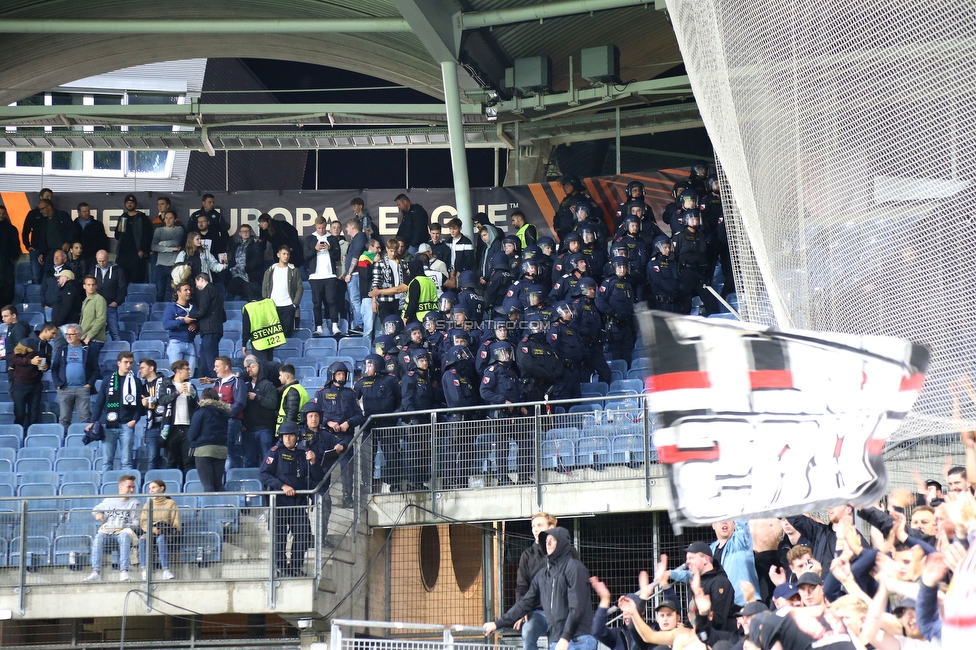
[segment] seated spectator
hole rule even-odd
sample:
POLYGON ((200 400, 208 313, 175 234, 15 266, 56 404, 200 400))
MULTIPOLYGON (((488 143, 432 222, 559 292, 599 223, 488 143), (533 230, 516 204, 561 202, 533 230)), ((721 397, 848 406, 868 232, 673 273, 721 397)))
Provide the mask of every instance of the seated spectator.
POLYGON ((71 246, 68 252, 68 256, 65 267, 73 272, 76 279, 83 278, 91 269, 89 262, 83 255, 83 244, 79 241, 74 241, 71 246))
MULTIPOLYGON (((180 515, 178 507, 175 501, 164 494, 167 488, 164 480, 154 479, 148 483, 148 490, 150 494, 159 495, 152 498, 152 519, 151 534, 157 550, 156 558, 162 570, 161 580, 170 580, 175 577, 169 568, 169 550, 179 536, 181 529, 180 515)), ((147 580, 147 551, 148 537, 150 533, 149 518, 149 501, 143 507, 140 518, 140 529, 143 531, 139 541, 139 554, 143 581, 147 580)))
POLYGON ((219 492, 223 490, 223 479, 226 460, 228 456, 227 437, 231 406, 221 401, 215 388, 207 387, 202 393, 199 406, 192 416, 187 436, 192 456, 205 492, 219 492))
POLYGON ((85 582, 96 582, 102 580, 102 561, 106 543, 110 537, 116 540, 119 546, 119 581, 124 582, 129 581, 130 548, 138 540, 134 529, 137 525, 137 513, 141 506, 139 501, 128 496, 135 492, 135 477, 131 475, 123 475, 118 478, 118 492, 120 496, 106 498, 93 508, 94 517, 101 524, 93 541, 91 552, 92 573, 85 579, 85 582))

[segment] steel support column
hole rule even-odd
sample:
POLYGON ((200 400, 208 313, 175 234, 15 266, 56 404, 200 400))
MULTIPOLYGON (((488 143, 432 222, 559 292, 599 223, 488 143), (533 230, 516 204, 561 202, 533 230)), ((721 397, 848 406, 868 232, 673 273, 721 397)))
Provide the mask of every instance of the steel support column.
POLYGON ((457 70, 457 63, 453 61, 446 61, 441 63, 448 128, 448 134, 458 217, 462 223, 462 232, 473 240, 473 215, 471 203, 461 107, 457 70))

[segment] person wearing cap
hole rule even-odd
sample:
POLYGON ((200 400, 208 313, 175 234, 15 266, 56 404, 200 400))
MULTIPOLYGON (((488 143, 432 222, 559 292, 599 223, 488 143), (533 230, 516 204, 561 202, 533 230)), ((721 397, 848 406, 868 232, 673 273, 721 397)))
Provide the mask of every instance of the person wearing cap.
MULTIPOLYGON (((608 587, 594 575, 588 580, 599 599, 599 605, 593 616, 592 634, 597 641, 612 650, 627 650, 644 647, 646 642, 642 638, 636 628, 634 619, 643 617, 646 603, 636 592, 625 597, 634 603, 636 611, 639 615, 634 618, 628 606, 623 609, 623 619, 624 625, 620 627, 608 627, 607 622, 608 612, 611 605, 611 594, 608 587)), ((659 611, 673 611, 677 607, 672 601, 664 600, 658 606, 659 611)), ((662 629, 655 634, 663 636, 676 627, 662 629)))
MULTIPOLYGON (((760 584, 755 563, 753 539, 749 520, 727 520, 711 524, 717 539, 709 545, 713 559, 713 564, 723 567, 735 591, 735 603, 742 608, 746 603, 746 599, 741 587, 743 581, 751 584, 756 593, 760 593, 760 584)), ((671 571, 671 580, 677 582, 687 582, 690 578, 689 572, 671 571)))
POLYGON ((69 323, 78 323, 81 318, 81 309, 84 298, 84 293, 76 280, 72 271, 65 269, 58 274, 57 281, 60 288, 56 299, 53 305, 51 320, 60 327, 69 323))
POLYGON ((736 607, 734 600, 735 593, 724 569, 714 563, 712 551, 708 544, 702 541, 695 541, 687 548, 685 557, 689 571, 699 576, 702 592, 711 599, 712 623, 717 630, 733 631, 736 626, 733 614, 736 607))
POLYGON ((425 274, 436 284, 438 291, 438 296, 440 296, 444 289, 452 289, 456 288, 458 276, 449 269, 445 261, 439 257, 437 251, 427 243, 423 243, 418 249, 417 256, 424 255, 427 259, 425 266, 425 274))
POLYGON ((280 442, 271 448, 261 468, 259 479, 269 489, 284 493, 275 497, 276 515, 273 533, 274 539, 274 556, 277 572, 282 577, 305 577, 303 569, 306 552, 312 543, 312 533, 307 510, 310 500, 308 494, 297 494, 298 491, 313 490, 325 476, 314 449, 301 450, 298 446, 299 426, 293 422, 285 422, 279 428, 280 442), (290 562, 287 556, 287 544, 289 532, 292 536, 290 562))
POLYGON ((596 650, 597 642, 592 635, 593 610, 588 585, 589 571, 572 553, 572 536, 566 528, 557 527, 539 532, 538 538, 540 546, 544 546, 547 554, 547 570, 535 573, 528 590, 506 613, 494 621, 485 623, 483 627, 486 636, 503 627, 509 627, 529 613, 541 607, 545 613, 550 650, 596 650))
POLYGON ((799 576, 796 583, 797 588, 801 598, 801 605, 805 607, 823 606, 825 602, 823 587, 823 581, 819 575, 813 572, 806 572, 799 576))
POLYGON ((784 583, 779 585, 774 589, 771 600, 774 608, 779 609, 786 607, 799 607, 801 604, 801 599, 797 585, 792 583, 784 583))
POLYGON ((67 258, 66 254, 59 249, 55 249, 50 256, 52 263, 50 266, 46 266, 43 274, 43 278, 41 282, 42 290, 41 302, 45 308, 49 308, 53 306, 57 298, 60 288, 59 276, 61 271, 69 268, 66 266, 67 258))
POLYGON ((430 218, 427 212, 421 205, 412 203, 406 194, 401 193, 394 199, 401 214, 401 221, 397 231, 396 237, 404 242, 410 255, 416 255, 420 245, 426 241, 429 235, 428 227, 430 223, 430 218))
POLYGON ((114 236, 118 243, 116 262, 125 272, 125 277, 132 283, 147 283, 147 267, 151 251, 153 228, 147 215, 137 208, 137 200, 134 194, 127 194, 124 198, 125 212, 119 217, 114 236))

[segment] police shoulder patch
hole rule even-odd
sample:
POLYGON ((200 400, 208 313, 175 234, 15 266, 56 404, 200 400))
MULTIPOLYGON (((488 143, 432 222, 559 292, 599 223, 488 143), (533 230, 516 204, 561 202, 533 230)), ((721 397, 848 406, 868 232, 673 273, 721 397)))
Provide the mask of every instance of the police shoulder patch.
POLYGON ((606 285, 601 285, 600 290, 601 292, 605 292, 606 290, 606 285))
POLYGON ((490 378, 486 375, 483 379, 483 383, 486 384, 487 384, 490 382, 490 378))

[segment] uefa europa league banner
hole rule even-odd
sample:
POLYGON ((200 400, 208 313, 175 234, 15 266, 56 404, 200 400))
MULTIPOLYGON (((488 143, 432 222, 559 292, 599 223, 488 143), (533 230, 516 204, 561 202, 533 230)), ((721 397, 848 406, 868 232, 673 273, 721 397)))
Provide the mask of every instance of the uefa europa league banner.
MULTIPOLYGON (((262 212, 290 223, 303 235, 312 232, 316 217, 344 221, 353 216, 349 201, 360 196, 379 230, 378 235, 383 240, 396 235, 400 217, 394 198, 404 192, 413 203, 422 205, 434 221, 444 224, 457 214, 453 189, 414 189, 409 190, 394 189, 346 190, 313 190, 214 192, 216 209, 229 221, 232 235, 242 223, 250 223, 257 229, 257 218, 262 212)), ((521 209, 528 222, 537 225, 541 236, 552 235, 552 219, 565 195, 558 181, 521 186, 471 189, 473 210, 485 213, 491 223, 507 233, 510 228, 510 214, 521 209)), ((657 217, 670 200, 673 182, 689 176, 686 170, 663 171, 582 179, 588 194, 602 207, 609 225, 619 203, 623 202, 627 184, 636 180, 645 184, 645 199, 657 217)), ((128 192, 100 193, 55 193, 55 206, 77 217, 77 205, 82 202, 89 203, 93 215, 105 224, 110 238, 123 211, 123 198, 128 192)), ((154 218, 157 213, 157 198, 167 196, 184 224, 189 215, 200 208, 202 192, 134 192, 140 210, 154 218)), ((29 210, 37 205, 37 192, 2 192, 2 198, 13 223, 20 229, 29 210)))

